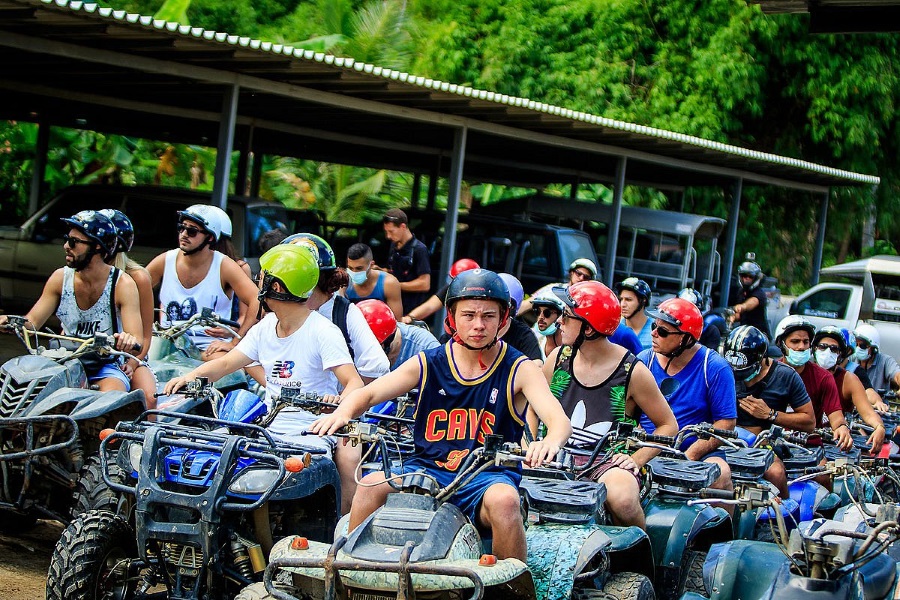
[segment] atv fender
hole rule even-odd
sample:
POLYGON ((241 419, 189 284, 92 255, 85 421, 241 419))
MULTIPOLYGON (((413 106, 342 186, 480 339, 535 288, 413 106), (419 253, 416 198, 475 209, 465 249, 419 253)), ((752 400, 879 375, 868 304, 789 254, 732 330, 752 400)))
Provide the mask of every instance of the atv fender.
POLYGON ((74 388, 62 388, 37 403, 31 405, 26 412, 26 416, 34 416, 44 414, 51 414, 60 412, 59 407, 70 403, 76 406, 67 414, 77 421, 93 418, 107 414, 116 409, 133 404, 137 413, 143 412, 145 405, 145 398, 142 390, 135 390, 131 392, 114 391, 102 392, 88 389, 74 388))
MULTIPOLYGON (((834 502, 834 498, 828 498, 829 494, 828 490, 818 483, 814 481, 809 480, 800 482, 793 482, 789 484, 790 497, 798 503, 800 507, 800 522, 814 519, 817 511, 822 503, 826 501, 830 506, 834 502)), ((838 504, 842 503, 838 497, 838 504)))
POLYGON ((645 506, 646 526, 652 546, 656 565, 668 568, 680 568, 684 549, 706 550, 713 543, 728 541, 734 538, 731 520, 727 512, 720 508, 704 504, 689 506, 682 500, 655 497, 645 506))
POLYGON ((734 598, 751 598, 758 600, 772 598, 772 587, 782 568, 787 565, 787 559, 777 545, 746 540, 737 540, 711 546, 703 570, 704 585, 709 595, 709 600, 730 600, 734 598))
POLYGON ((278 488, 271 496, 271 501, 283 501, 304 498, 327 486, 331 486, 335 490, 336 498, 336 506, 340 507, 340 481, 336 466, 332 460, 320 455, 312 456, 311 464, 298 473, 292 473, 278 488))

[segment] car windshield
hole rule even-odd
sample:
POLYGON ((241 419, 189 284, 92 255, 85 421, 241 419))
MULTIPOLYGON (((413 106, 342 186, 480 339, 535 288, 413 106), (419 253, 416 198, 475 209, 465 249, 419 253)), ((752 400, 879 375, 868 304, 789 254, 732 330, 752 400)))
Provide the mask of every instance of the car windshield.
POLYGON ((589 237, 581 232, 571 231, 561 231, 559 236, 561 247, 561 265, 565 269, 576 259, 585 257, 593 259, 595 255, 591 241, 589 237))

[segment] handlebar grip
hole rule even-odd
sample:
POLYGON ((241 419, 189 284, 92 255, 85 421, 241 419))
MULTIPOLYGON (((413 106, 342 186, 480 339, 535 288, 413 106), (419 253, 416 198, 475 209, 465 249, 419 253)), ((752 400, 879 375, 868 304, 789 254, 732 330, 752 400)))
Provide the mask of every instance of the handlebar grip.
POLYGON ((135 345, 134 343, 133 350, 135 352, 141 352, 142 348, 142 344, 140 343, 136 343, 135 345))
POLYGON ((222 324, 227 325, 227 326, 235 329, 239 329, 240 328, 240 324, 238 322, 228 319, 219 318, 218 321, 222 324))
POLYGON ((700 498, 710 499, 733 500, 736 494, 732 491, 710 488, 705 488, 700 490, 699 494, 700 498))
POLYGON ((649 434, 645 434, 643 437, 643 441, 665 445, 670 446, 674 446, 675 442, 675 438, 673 436, 669 436, 649 434))
POLYGON ((739 439, 739 436, 736 430, 724 430, 713 428, 712 427, 711 432, 718 436, 729 439, 739 439))

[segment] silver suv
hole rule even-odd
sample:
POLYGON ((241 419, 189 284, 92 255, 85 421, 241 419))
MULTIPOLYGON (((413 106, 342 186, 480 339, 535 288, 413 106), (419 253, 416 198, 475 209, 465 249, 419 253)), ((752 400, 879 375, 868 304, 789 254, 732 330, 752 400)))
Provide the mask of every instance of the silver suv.
MULTIPOLYGON (((177 246, 176 212, 194 204, 210 202, 210 194, 181 189, 152 186, 108 186, 92 185, 67 187, 19 227, 0 226, 0 305, 8 312, 29 308, 39 296, 45 282, 53 271, 65 263, 61 236, 68 231, 59 219, 87 209, 116 208, 128 215, 136 230, 134 246, 128 255, 144 265, 160 253, 177 246)), ((274 228, 286 229, 287 215, 281 204, 260 199, 234 196, 229 198, 227 211, 232 219, 234 244, 238 253, 248 260, 256 271, 260 254, 258 240, 265 232, 274 228)))

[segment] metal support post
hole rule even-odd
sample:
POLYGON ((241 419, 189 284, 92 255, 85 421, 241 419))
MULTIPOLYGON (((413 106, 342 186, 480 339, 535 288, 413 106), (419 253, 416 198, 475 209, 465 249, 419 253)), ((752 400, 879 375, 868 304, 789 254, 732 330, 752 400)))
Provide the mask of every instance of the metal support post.
POLYGON ((36 142, 31 185, 29 192, 28 216, 32 215, 38 210, 43 190, 46 165, 49 145, 50 129, 50 124, 45 120, 38 122, 38 133, 36 142))
POLYGON ((615 263, 617 248, 619 230, 621 218, 621 208, 624 190, 627 161, 627 157, 621 156, 617 162, 614 188, 613 207, 612 215, 608 224, 607 236, 606 259, 604 267, 603 280, 607 286, 612 287, 614 282, 615 270, 615 263))
POLYGON ((260 188, 264 156, 262 153, 254 152, 252 157, 250 183, 249 196, 254 197, 258 197, 260 188))
POLYGON ((237 115, 237 108, 240 91, 239 85, 233 85, 226 88, 223 97, 223 106, 219 129, 213 191, 211 202, 222 209, 226 209, 230 177, 231 159, 237 115))
POLYGON ((465 151, 467 135, 467 128, 463 127, 455 130, 451 169, 448 184, 448 195, 442 251, 438 281, 446 281, 453 261, 456 249, 456 236, 461 188, 465 157, 465 151))
POLYGON ((410 203, 412 208, 418 208, 420 200, 421 194, 422 173, 414 173, 414 177, 411 192, 410 203))
POLYGON ((733 270, 734 257, 741 202, 743 181, 742 178, 737 178, 734 183, 727 227, 725 250, 725 255, 722 262, 722 270, 720 284, 720 306, 726 306, 729 301, 729 295, 731 284, 731 278, 733 270))
POLYGON ((819 272, 822 267, 822 257, 823 253, 830 194, 830 190, 822 194, 821 202, 819 211, 818 226, 817 230, 815 248, 813 256, 812 272, 810 278, 810 286, 816 285, 819 280, 819 272))

